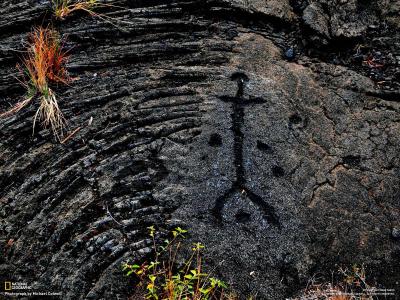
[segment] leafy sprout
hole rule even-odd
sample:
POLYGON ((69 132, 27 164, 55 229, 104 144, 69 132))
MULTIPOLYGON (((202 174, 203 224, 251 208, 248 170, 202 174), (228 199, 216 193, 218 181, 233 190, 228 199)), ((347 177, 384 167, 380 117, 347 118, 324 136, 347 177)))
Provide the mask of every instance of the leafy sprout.
POLYGON ((231 300, 238 299, 224 292, 229 288, 224 282, 211 276, 203 271, 202 251, 206 248, 202 243, 194 243, 191 248, 193 253, 182 263, 178 264, 176 260, 178 254, 182 249, 182 241, 188 231, 178 227, 171 231, 172 239, 165 239, 161 246, 157 247, 156 240, 157 233, 154 226, 149 226, 149 234, 152 239, 155 253, 155 259, 149 262, 145 262, 141 264, 123 264, 123 270, 127 276, 135 275, 139 282, 136 288, 142 288, 146 299, 159 300, 157 299, 176 300, 184 299, 199 300, 231 300))

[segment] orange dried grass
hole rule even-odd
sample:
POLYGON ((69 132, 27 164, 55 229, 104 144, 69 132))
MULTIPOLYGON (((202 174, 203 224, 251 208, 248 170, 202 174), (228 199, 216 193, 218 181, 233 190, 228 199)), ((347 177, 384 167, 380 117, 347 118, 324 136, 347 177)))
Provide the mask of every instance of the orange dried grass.
POLYGON ((66 84, 71 80, 65 68, 65 64, 67 59, 67 53, 62 50, 62 45, 58 34, 54 30, 47 28, 37 27, 30 33, 29 38, 27 54, 23 60, 23 66, 17 66, 23 75, 23 79, 19 82, 27 89, 26 99, 17 103, 14 107, 0 115, 0 117, 5 117, 18 112, 39 95, 40 105, 34 117, 34 127, 38 117, 42 121, 45 126, 50 126, 55 136, 59 139, 65 124, 65 120, 59 107, 54 93, 49 86, 49 83, 61 83, 66 84))
POLYGON ((98 4, 96 0, 80 0, 74 3, 73 3, 69 0, 54 0, 52 1, 53 5, 54 13, 56 17, 62 20, 75 11, 79 11, 79 10, 88 12, 89 14, 94 15, 93 8, 98 4))
POLYGON ((78 0, 74 1, 68 0, 52 0, 53 12, 56 18, 63 20, 67 17, 74 12, 79 11, 83 11, 87 13, 92 16, 96 17, 110 24, 119 30, 126 31, 125 29, 117 25, 116 23, 122 23, 133 24, 129 22, 115 19, 104 14, 95 13, 94 9, 98 7, 107 8, 118 8, 125 9, 124 7, 118 6, 111 4, 99 3, 99 0, 78 0))
POLYGON ((27 71, 30 82, 38 91, 44 93, 48 86, 48 81, 58 83, 62 83, 67 84, 70 80, 70 79, 64 66, 67 59, 67 53, 63 51, 59 36, 56 31, 48 28, 36 27, 30 35, 30 42, 27 56, 24 60, 24 65, 27 71))

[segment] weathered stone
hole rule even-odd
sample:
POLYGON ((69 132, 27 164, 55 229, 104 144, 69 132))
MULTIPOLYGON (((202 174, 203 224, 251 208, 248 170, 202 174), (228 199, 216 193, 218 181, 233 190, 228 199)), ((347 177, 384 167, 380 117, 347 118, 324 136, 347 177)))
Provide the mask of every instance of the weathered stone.
POLYGON ((311 4, 307 6, 305 10, 303 12, 303 17, 304 23, 317 32, 317 33, 326 38, 330 38, 329 25, 329 21, 321 6, 317 3, 311 3, 311 4))
POLYGON ((400 238, 400 229, 395 227, 393 228, 391 233, 393 238, 397 240, 399 240, 400 238))
MULTIPOLYGON (((400 244, 388 234, 390 226, 397 228, 400 217, 400 101, 397 54, 400 50, 399 32, 381 25, 371 28, 380 11, 374 1, 312 1, 304 12, 304 1, 185 0, 157 1, 120 1, 117 7, 100 9, 100 13, 112 13, 113 25, 79 12, 54 25, 67 39, 71 55, 67 68, 75 80, 68 86, 54 86, 58 101, 71 129, 83 127, 64 144, 56 143, 48 130, 37 124, 32 137, 32 120, 38 105, 37 101, 15 116, 0 120, 0 250, 0 279, 33 283, 37 288, 63 291, 63 299, 124 299, 132 294, 132 281, 122 275, 121 263, 144 260, 152 250, 147 227, 153 225, 165 232, 178 225, 190 231, 189 243, 199 241, 206 245, 207 267, 243 295, 257 294, 260 299, 283 299, 297 293, 315 273, 325 274, 328 281, 336 264, 349 265, 364 263, 379 285, 399 290, 400 244), (383 61, 393 55, 383 70, 361 65, 370 53, 356 52, 360 59, 353 61, 355 36, 361 36, 367 28, 375 30, 362 43, 383 61), (315 49, 304 22, 329 41, 321 51, 315 49), (371 69, 389 81, 383 85, 368 77, 371 69), (291 47, 296 50, 296 60, 288 61, 284 51, 291 47), (336 45, 340 36, 348 38, 345 43, 336 45), (294 15, 290 2, 297 7, 294 15)), ((14 77, 28 33, 34 24, 48 24, 50 1, 27 1, 7 0, 0 3, 0 63, 0 110, 4 111, 23 97, 24 89, 14 77)), ((394 17, 387 2, 383 18, 394 17)))
POLYGON ((236 6, 249 11, 264 14, 271 17, 275 17, 284 21, 293 21, 295 14, 294 16, 293 10, 290 4, 289 0, 267 0, 269 1, 261 0, 222 0, 227 3, 235 7, 236 6))

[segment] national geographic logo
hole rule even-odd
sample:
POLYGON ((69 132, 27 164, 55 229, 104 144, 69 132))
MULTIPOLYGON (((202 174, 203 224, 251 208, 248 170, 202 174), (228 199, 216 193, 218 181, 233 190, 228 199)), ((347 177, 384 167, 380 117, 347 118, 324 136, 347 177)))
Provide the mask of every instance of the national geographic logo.
POLYGON ((27 290, 31 290, 32 288, 31 286, 24 282, 17 282, 5 281, 4 284, 4 291, 6 292, 22 290, 26 291, 27 290))
POLYGON ((26 297, 41 296, 40 300, 41 299, 46 296, 53 297, 57 297, 60 299, 64 299, 62 298, 62 294, 60 291, 44 290, 33 289, 33 287, 29 284, 25 282, 20 282, 4 281, 3 284, 4 290, 2 289, 0 290, 0 299, 4 299, 1 296, 11 297, 15 298, 16 297, 26 297))

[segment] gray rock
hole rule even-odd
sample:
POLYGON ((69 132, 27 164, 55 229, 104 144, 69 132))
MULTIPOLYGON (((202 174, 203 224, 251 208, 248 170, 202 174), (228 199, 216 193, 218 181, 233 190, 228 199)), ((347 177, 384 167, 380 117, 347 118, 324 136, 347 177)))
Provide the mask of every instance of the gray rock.
MULTIPOLYGON (((141 262, 152 255, 152 244, 147 227, 154 225, 164 233, 178 225, 189 230, 187 243, 201 241, 205 246, 207 267, 242 295, 256 294, 261 299, 281 300, 298 293, 315 273, 329 275, 336 265, 349 266, 363 262, 381 286, 397 288, 400 280, 399 257, 400 245, 388 235, 388 222, 400 219, 400 138, 398 77, 389 71, 398 70, 399 32, 383 25, 396 9, 384 3, 377 9, 377 1, 312 1, 303 13, 298 9, 293 13, 290 3, 297 2, 303 8, 305 1, 184 0, 125 1, 107 9, 121 29, 83 12, 54 25, 67 40, 66 47, 71 48, 67 69, 75 80, 68 86, 54 86, 58 101, 71 129, 81 127, 80 131, 64 144, 55 143, 49 130, 38 123, 32 138, 32 123, 38 104, 37 100, 14 116, 0 121, 0 275, 63 292, 62 299, 125 299, 132 295, 132 282, 121 273, 121 262, 141 262), (380 53, 383 61, 393 52, 393 58, 383 70, 373 69, 392 81, 381 86, 368 77, 370 67, 360 65, 367 55, 366 48, 380 53), (359 47, 360 64, 353 63, 355 38, 382 16, 382 20, 365 38, 365 48, 359 47), (322 54, 312 43, 315 35, 327 42, 322 54), (288 62, 283 52, 290 47, 295 48, 296 59, 288 62), (329 42, 340 43, 338 37, 347 37, 347 41, 331 49, 329 42), (15 242, 10 246, 3 242, 11 239, 15 242), (393 91, 384 90, 387 84, 393 91)), ((49 2, 5 0, 0 5, 0 112, 22 98, 24 91, 15 79, 19 51, 24 51, 31 25, 42 23, 41 16, 49 16, 49 2)))
POLYGON ((321 6, 317 3, 311 3, 311 4, 307 6, 305 10, 303 12, 303 19, 305 24, 306 24, 312 29, 322 36, 326 38, 330 38, 329 26, 330 26, 329 20, 323 10, 321 6))
POLYGON ((395 227, 392 229, 392 230, 391 234, 394 239, 399 240, 400 238, 400 229, 395 227))

